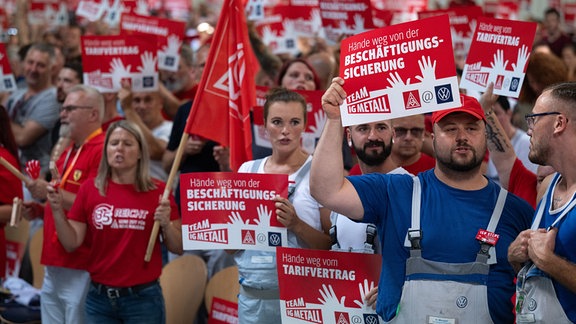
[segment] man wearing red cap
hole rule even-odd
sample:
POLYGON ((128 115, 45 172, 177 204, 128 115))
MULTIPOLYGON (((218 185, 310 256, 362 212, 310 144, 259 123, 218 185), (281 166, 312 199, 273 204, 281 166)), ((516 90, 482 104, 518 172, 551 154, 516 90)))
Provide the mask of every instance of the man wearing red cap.
POLYGON ((462 107, 435 112, 432 117, 433 127, 433 143, 436 155, 436 168, 421 173, 416 177, 402 175, 370 174, 345 178, 338 148, 343 136, 339 106, 346 97, 342 78, 335 78, 321 100, 328 119, 314 155, 311 173, 311 193, 323 206, 356 220, 375 224, 378 230, 382 248, 382 266, 376 310, 386 322, 394 319, 394 323, 510 323, 514 321, 511 299, 514 293, 514 272, 507 260, 507 248, 521 230, 528 228, 533 210, 525 201, 502 190, 498 185, 483 176, 481 166, 486 148, 486 130, 484 113, 478 101, 468 96, 461 95, 462 107))

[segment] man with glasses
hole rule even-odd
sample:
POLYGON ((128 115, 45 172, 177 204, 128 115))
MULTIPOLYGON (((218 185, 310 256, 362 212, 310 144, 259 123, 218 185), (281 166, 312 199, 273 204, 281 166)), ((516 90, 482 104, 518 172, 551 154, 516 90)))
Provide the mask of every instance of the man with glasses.
MULTIPOLYGON (((81 184, 85 181, 96 176, 103 150, 104 135, 101 129, 101 125, 104 114, 104 100, 101 94, 93 88, 82 85, 76 85, 70 88, 60 111, 60 117, 62 125, 69 128, 69 136, 72 144, 65 149, 56 163, 56 170, 53 174, 54 187, 61 191, 63 195, 63 206, 66 211, 71 208, 81 184)), ((41 263, 46 266, 41 296, 41 307, 42 323, 84 323, 84 306, 90 278, 88 272, 84 271, 88 265, 90 248, 86 242, 79 248, 73 252, 67 252, 61 244, 56 236, 55 224, 50 205, 46 204, 44 212, 44 236, 41 263)), ((47 182, 42 179, 38 179, 28 186, 36 199, 45 200, 47 196, 47 182)))
POLYGON ((573 164, 576 159, 576 128, 574 124, 576 120, 576 83, 561 83, 545 89, 536 101, 532 114, 526 115, 528 134, 531 138, 529 158, 533 163, 552 166, 557 172, 553 177, 544 196, 539 204, 531 229, 521 232, 509 248, 508 259, 518 273, 518 279, 516 299, 517 303, 516 307, 518 323, 536 322, 541 323, 576 323, 576 250, 574 246, 576 234, 576 169, 573 164))
POLYGON ((373 173, 345 178, 339 149, 343 134, 340 107, 346 97, 343 78, 334 78, 332 84, 321 99, 327 120, 312 161, 310 188, 312 195, 325 207, 355 220, 375 224, 378 230, 382 251, 382 265, 376 311, 386 321, 401 323, 510 323, 514 320, 511 298, 514 294, 513 271, 506 258, 508 246, 522 230, 528 228, 533 209, 524 201, 507 193, 496 184, 483 176, 481 166, 486 149, 486 130, 484 113, 476 99, 461 94, 462 107, 433 112, 433 138, 436 156, 436 168, 420 173, 417 177, 373 173))
POLYGON ((425 116, 421 114, 394 119, 393 122, 395 133, 392 149, 391 159, 399 166, 401 166, 410 173, 416 175, 421 172, 434 168, 435 164, 434 158, 422 152, 422 148, 424 144, 425 120, 425 116))

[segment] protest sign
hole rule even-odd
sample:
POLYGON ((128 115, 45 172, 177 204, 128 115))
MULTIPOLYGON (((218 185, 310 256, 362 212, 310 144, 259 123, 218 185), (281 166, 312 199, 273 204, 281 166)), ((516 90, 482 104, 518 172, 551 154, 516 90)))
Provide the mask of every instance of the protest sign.
POLYGON ((321 35, 322 29, 322 23, 317 0, 308 1, 294 0, 290 0, 272 4, 266 4, 250 3, 250 9, 255 13, 250 15, 254 22, 258 34, 261 35, 262 42, 275 54, 297 54, 300 50, 297 45, 298 37, 312 37, 321 35))
POLYGON ((5 44, 0 43, 0 91, 5 92, 9 92, 13 91, 17 88, 15 79, 13 74, 11 68, 6 49, 5 44))
POLYGON ((377 286, 381 267, 381 255, 371 254, 278 247, 277 252, 277 263, 282 323, 348 323, 369 324, 384 323, 372 307, 367 305, 364 298, 371 289, 377 286))
POLYGON ((66 3, 56 0, 31 0, 29 4, 28 13, 28 22, 32 25, 41 25, 54 27, 59 26, 64 26, 68 24, 68 11, 66 3))
POLYGON ((372 17, 372 13, 370 0, 320 0, 319 3, 322 22, 326 37, 326 40, 336 43, 344 36, 355 35, 374 28, 372 17))
POLYGON ((455 59, 463 64, 469 51, 472 38, 474 32, 477 24, 477 18, 482 15, 482 8, 478 6, 463 6, 443 10, 423 11, 418 13, 419 18, 421 19, 444 14, 449 14, 449 17, 452 41, 455 59))
POLYGON ((344 88, 348 96, 340 107, 343 126, 367 123, 461 106, 460 102, 448 15, 441 15, 406 23, 386 27, 347 38, 342 41, 340 60, 340 75, 345 81, 344 88))
POLYGON ((484 16, 491 18, 503 19, 518 20, 520 16, 520 5, 519 1, 503 1, 502 0, 498 1, 484 2, 484 16))
POLYGON ((285 246, 287 242, 287 235, 286 228, 276 219, 274 198, 277 194, 283 197, 288 197, 288 175, 272 174, 201 172, 180 175, 180 182, 183 246, 185 250, 204 249, 247 249, 269 251, 274 251, 277 246, 285 246))
POLYGON ((238 314, 238 304, 226 300, 221 298, 213 297, 212 302, 210 309, 210 313, 208 319, 208 324, 235 324, 239 323, 238 314))
POLYGON ((380 11, 385 10, 389 12, 392 16, 389 24, 385 26, 392 25, 412 21, 418 19, 417 13, 426 10, 428 6, 428 0, 405 0, 401 1, 395 0, 371 0, 372 7, 380 11))
MULTIPOLYGON (((315 148, 325 124, 326 120, 326 116, 321 105, 321 98, 324 91, 293 90, 305 97, 307 104, 307 119, 305 132, 302 135, 302 140, 301 145, 304 150, 310 154, 314 152, 315 148)), ((264 106, 266 94, 270 88, 260 86, 256 86, 256 104, 253 108, 253 118, 252 127, 254 134, 253 140, 255 145, 264 148, 272 148, 267 132, 265 130, 263 106, 264 106)))
POLYGON ((489 83, 494 82, 494 94, 517 98, 520 92, 536 30, 536 23, 498 19, 485 17, 478 17, 478 23, 463 71, 460 87, 464 89, 484 92, 489 83))
POLYGON ((102 18, 107 7, 107 0, 81 0, 78 4, 75 13, 76 16, 84 18, 90 21, 96 21, 102 18))
POLYGON ((143 16, 132 14, 124 14, 121 19, 120 26, 121 33, 125 35, 137 35, 139 34, 156 36, 158 52, 158 69, 173 71, 177 71, 180 58, 179 54, 183 39, 185 30, 185 22, 171 20, 154 17, 143 16))
POLYGON ((158 82, 156 41, 155 37, 141 35, 128 37, 117 35, 112 36, 82 36, 83 83, 87 85, 94 87, 103 93, 118 92, 121 87, 121 81, 130 82, 132 91, 156 91, 158 87, 158 82))

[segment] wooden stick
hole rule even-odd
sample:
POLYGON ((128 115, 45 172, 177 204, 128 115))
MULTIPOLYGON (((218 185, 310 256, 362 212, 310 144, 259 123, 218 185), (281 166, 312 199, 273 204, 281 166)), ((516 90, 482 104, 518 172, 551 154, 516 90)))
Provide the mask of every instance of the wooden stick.
MULTIPOLYGON (((168 199, 170 196, 171 190, 173 186, 174 179, 179 168, 183 154, 184 148, 189 137, 188 133, 184 132, 176 152, 174 161, 171 168, 168 178, 166 182, 166 186, 161 199, 168 199)), ((160 226, 159 221, 155 221, 147 247, 145 256, 144 258, 145 262, 149 262, 151 258, 154 247, 158 234, 160 226)))
POLYGON ((22 201, 19 197, 14 197, 13 202, 10 221, 10 226, 13 227, 17 227, 21 219, 22 205, 22 201))
POLYGON ((16 168, 2 157, 0 157, 0 164, 7 168, 13 175, 14 175, 22 181, 27 184, 30 182, 30 179, 29 179, 22 173, 16 168))

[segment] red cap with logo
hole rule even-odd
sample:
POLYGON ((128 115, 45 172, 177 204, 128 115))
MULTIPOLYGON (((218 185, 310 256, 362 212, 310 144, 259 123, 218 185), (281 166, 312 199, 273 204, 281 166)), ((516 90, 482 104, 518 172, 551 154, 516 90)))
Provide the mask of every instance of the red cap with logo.
POLYGON ((437 123, 442 119, 449 114, 457 112, 464 112, 469 114, 479 119, 486 121, 484 112, 478 100, 472 97, 460 93, 460 99, 463 106, 433 112, 431 119, 433 124, 437 123))

